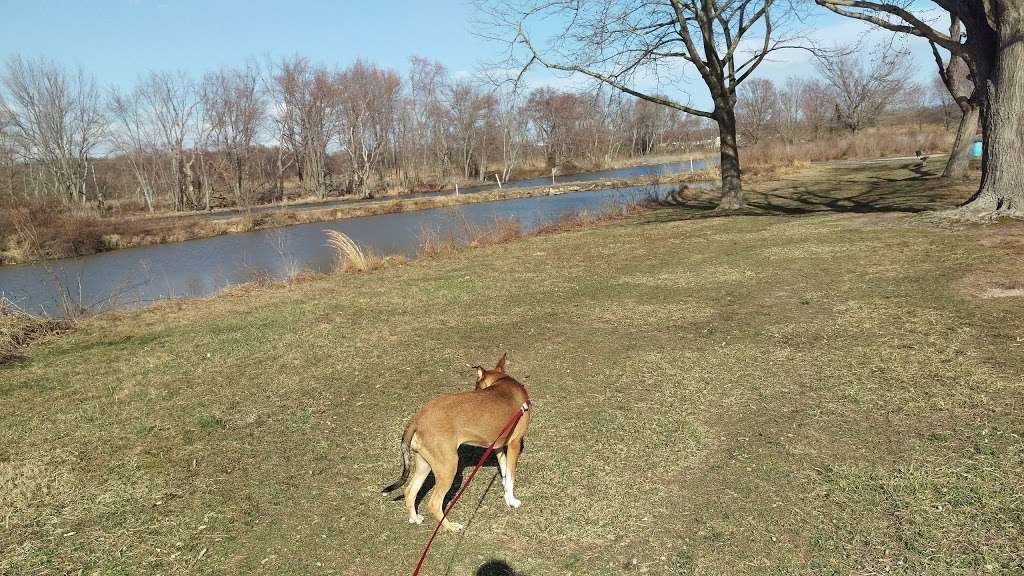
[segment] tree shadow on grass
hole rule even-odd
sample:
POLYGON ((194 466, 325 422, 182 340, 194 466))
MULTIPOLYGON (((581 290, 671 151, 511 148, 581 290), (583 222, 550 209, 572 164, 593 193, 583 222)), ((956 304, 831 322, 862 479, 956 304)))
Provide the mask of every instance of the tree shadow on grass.
POLYGON ((827 213, 848 213, 859 214, 882 213, 916 213, 952 207, 956 204, 947 196, 946 183, 938 178, 937 163, 930 170, 925 163, 916 162, 905 167, 913 176, 898 178, 876 176, 866 180, 850 180, 839 177, 835 179, 833 186, 823 189, 823 181, 807 181, 792 180, 793 185, 776 190, 746 192, 747 207, 739 210, 719 210, 714 192, 673 202, 672 197, 660 203, 663 208, 650 214, 642 223, 656 223, 682 220, 742 216, 794 216, 827 213))

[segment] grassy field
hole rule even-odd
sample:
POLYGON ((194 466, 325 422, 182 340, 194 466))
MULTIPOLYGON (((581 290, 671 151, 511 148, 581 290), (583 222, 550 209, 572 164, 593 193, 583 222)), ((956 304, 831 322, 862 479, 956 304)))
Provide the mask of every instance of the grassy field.
POLYGON ((819 166, 752 187, 752 208, 744 215, 712 218, 700 199, 597 228, 532 238, 363 274, 352 274, 267 289, 240 289, 216 298, 86 321, 73 332, 38 342, 0 372, 0 574, 408 574, 433 524, 407 525, 400 503, 382 498, 378 490, 399 473, 398 439, 409 416, 429 397, 473 386, 471 364, 490 363, 507 350, 510 371, 530 388, 535 407, 516 491, 524 507, 506 510, 493 466, 483 470, 453 514, 468 530, 440 536, 425 570, 429 575, 778 574, 1018 574, 1024 572, 1024 226, 1018 223, 960 227, 913 212, 962 199, 965 188, 938 188, 927 171, 909 164, 819 166))

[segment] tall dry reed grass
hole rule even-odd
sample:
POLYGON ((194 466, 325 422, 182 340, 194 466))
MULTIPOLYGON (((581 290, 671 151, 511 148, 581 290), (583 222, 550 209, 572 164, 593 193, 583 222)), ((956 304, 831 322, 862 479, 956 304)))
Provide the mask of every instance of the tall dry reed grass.
POLYGON ((383 264, 383 260, 369 251, 363 251, 361 247, 347 235, 341 232, 333 230, 323 230, 327 236, 327 244, 335 251, 336 266, 338 270, 349 272, 350 271, 365 272, 379 268, 383 264))
POLYGON ((912 125, 871 127, 852 133, 846 131, 831 133, 820 138, 789 143, 777 140, 765 141, 741 149, 741 159, 745 170, 752 168, 798 166, 821 161, 870 159, 886 157, 915 155, 918 150, 928 154, 947 154, 952 145, 954 134, 938 125, 925 124, 918 126, 912 125))

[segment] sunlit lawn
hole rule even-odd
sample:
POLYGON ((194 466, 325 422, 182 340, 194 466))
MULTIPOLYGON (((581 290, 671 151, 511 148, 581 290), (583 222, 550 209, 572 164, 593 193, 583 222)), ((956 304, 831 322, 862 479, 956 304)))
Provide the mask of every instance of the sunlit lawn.
POLYGON ((664 208, 612 226, 539 237, 379 271, 234 292, 217 298, 88 321, 72 332, 27 349, 26 359, 0 368, 0 574, 409 574, 433 524, 407 525, 400 503, 381 498, 378 490, 399 473, 398 439, 409 416, 431 396, 472 387, 472 364, 492 362, 507 350, 510 372, 526 383, 536 403, 516 491, 524 507, 506 510, 491 466, 480 475, 453 514, 469 528, 461 535, 441 534, 426 574, 675 574, 1018 573, 1024 569, 1024 298, 1024 226, 956 227, 907 213, 875 211, 949 204, 954 196, 902 164, 854 168, 812 168, 781 183, 754 185, 750 215, 714 218, 694 208, 664 208), (821 215, 792 206, 831 204, 821 215))

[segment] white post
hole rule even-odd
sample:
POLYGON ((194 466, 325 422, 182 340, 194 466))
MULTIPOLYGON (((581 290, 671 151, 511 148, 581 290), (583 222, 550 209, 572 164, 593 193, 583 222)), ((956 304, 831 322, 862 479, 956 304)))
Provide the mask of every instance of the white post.
POLYGON ((455 183, 455 194, 456 196, 459 195, 459 186, 457 180, 455 183))
POLYGON ((495 173, 495 177, 500 191, 502 188, 502 183, 500 177, 501 176, 497 173, 495 173))
POLYGON ((693 160, 692 155, 689 160, 690 167, 689 170, 692 173, 694 171, 693 164, 693 160))
POLYGON ((551 174, 552 176, 552 185, 555 185, 555 176, 556 168, 552 168, 551 174))

